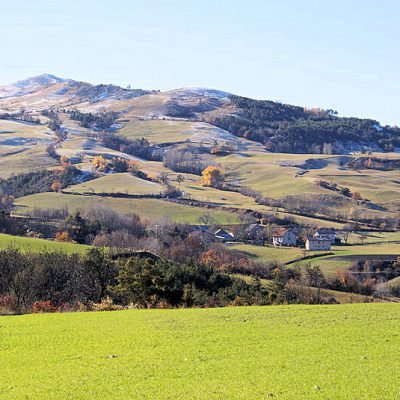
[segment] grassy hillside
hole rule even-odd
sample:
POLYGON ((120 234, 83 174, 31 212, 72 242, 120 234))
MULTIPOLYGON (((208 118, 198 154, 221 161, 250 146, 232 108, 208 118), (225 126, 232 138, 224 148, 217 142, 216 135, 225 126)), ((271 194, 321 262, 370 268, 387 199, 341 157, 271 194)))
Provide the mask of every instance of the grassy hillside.
POLYGON ((246 244, 237 244, 229 247, 243 252, 251 258, 258 259, 266 261, 275 261, 281 263, 285 263, 300 258, 304 256, 304 249, 299 248, 295 247, 275 247, 271 245, 266 246, 262 246, 246 244))
POLYGON ((122 135, 132 139, 146 137, 150 142, 154 143, 177 142, 184 141, 191 138, 193 133, 193 123, 185 121, 141 120, 137 121, 133 120, 128 123, 118 132, 122 135))
POLYGON ((79 193, 123 193, 139 195, 157 195, 164 191, 165 187, 157 183, 152 182, 137 178, 128 173, 119 173, 117 174, 107 175, 81 184, 70 187, 64 192, 79 193))
MULTIPOLYGON (((180 187, 186 200, 203 201, 202 208, 156 200, 102 197, 91 195, 107 193, 141 195, 159 194, 166 186, 136 178, 127 173, 111 174, 64 189, 75 195, 46 193, 16 199, 15 214, 27 215, 37 208, 57 208, 68 207, 70 211, 100 204, 108 206, 123 214, 134 212, 153 223, 163 219, 194 224, 208 211, 219 224, 238 223, 238 213, 231 209, 247 209, 312 227, 321 226, 340 229, 348 222, 359 221, 361 228, 397 229, 400 190, 398 177, 399 153, 377 153, 374 146, 373 158, 382 161, 394 160, 389 170, 379 167, 380 162, 366 163, 369 154, 356 154, 363 146, 354 146, 365 134, 388 151, 394 149, 389 145, 399 142, 399 129, 380 127, 377 121, 339 118, 329 111, 311 110, 266 101, 262 102, 236 97, 231 98, 227 93, 202 89, 181 89, 164 93, 156 92, 129 91, 109 85, 93 86, 89 84, 61 80, 37 87, 32 93, 0 100, 0 109, 16 112, 23 107, 30 116, 41 119, 42 125, 0 119, 0 177, 41 168, 53 168, 58 165, 57 156, 68 156, 82 171, 93 172, 92 158, 101 154, 108 160, 119 157, 137 161, 141 170, 154 177, 166 172, 171 184, 180 187), (199 176, 187 172, 196 172, 156 160, 166 151, 202 158, 204 165, 215 164, 224 170, 226 187, 246 193, 257 192, 262 205, 238 192, 203 187, 199 176), (97 131, 96 124, 82 124, 71 116, 71 109, 89 113, 116 112, 109 133, 131 140, 145 137, 149 143, 148 154, 131 146, 107 140, 97 131), (56 140, 56 134, 45 124, 51 118, 48 109, 53 109, 65 134, 51 158, 45 149, 56 140), (332 144, 338 134, 338 138, 345 146, 332 144), (342 155, 314 154, 322 152, 338 152, 342 155), (216 204, 222 208, 210 209, 208 203, 216 204), (178 173, 184 177, 184 182, 177 182, 178 173)), ((335 255, 362 254, 397 254, 398 249, 392 241, 387 246, 369 247, 374 243, 367 238, 366 245, 358 248, 335 249, 335 255)), ((278 251, 268 248, 249 250, 253 258, 288 262, 300 256, 303 250, 278 251)), ((330 275, 338 268, 348 268, 348 260, 321 257, 313 261, 320 263, 330 275)))
POLYGON ((50 158, 46 152, 46 147, 55 137, 45 125, 41 125, 7 120, 0 120, 0 177, 7 177, 13 174, 21 172, 26 172, 34 169, 50 167, 55 165, 55 161, 50 158))
MULTIPOLYGON (((143 219, 156 222, 160 219, 165 218, 178 222, 183 223, 197 224, 200 216, 205 213, 206 209, 176 204, 162 200, 152 199, 133 199, 75 195, 69 194, 47 193, 41 193, 39 194, 23 197, 16 201, 16 214, 28 215, 34 208, 53 209, 66 207, 71 211, 99 205, 103 205, 114 209, 120 213, 137 213, 143 219)), ((217 222, 221 224, 234 223, 238 221, 237 215, 224 211, 213 211, 213 216, 217 222)))
POLYGON ((0 374, 0 397, 5 400, 36 399, 260 399, 266 398, 287 399, 393 400, 400 397, 400 387, 392 372, 400 369, 400 356, 397 337, 400 333, 399 304, 360 304, 335 306, 288 306, 214 309, 170 310, 138 310, 103 313, 49 314, 2 317, 1 325, 2 367, 0 374))
MULTIPOLYGON (((242 121, 245 125, 253 120, 253 111, 259 108, 261 120, 272 113, 273 120, 306 118, 311 121, 322 119, 330 125, 334 121, 342 123, 351 130, 361 123, 371 128, 373 121, 365 120, 344 120, 322 112, 319 116, 299 108, 268 102, 255 102, 242 98, 228 99, 225 94, 184 89, 163 93, 151 93, 140 96, 115 87, 94 87, 80 82, 77 87, 85 87, 85 97, 75 98, 76 88, 57 101, 58 105, 75 99, 73 108, 84 112, 114 111, 119 113, 113 131, 118 135, 133 139, 145 137, 152 146, 159 144, 167 145, 167 150, 178 147, 183 152, 187 140, 207 154, 214 145, 229 146, 228 155, 209 155, 209 161, 220 165, 226 173, 226 181, 236 187, 248 187, 260 193, 264 197, 275 200, 293 196, 304 201, 304 197, 319 195, 315 202, 330 208, 332 214, 345 219, 355 215, 359 218, 396 218, 396 203, 399 193, 396 171, 385 171, 370 169, 355 171, 344 165, 357 155, 336 156, 319 154, 294 154, 269 152, 256 138, 236 132, 230 133, 231 127, 223 129, 204 121, 214 122, 214 118, 207 118, 208 112, 214 117, 239 114, 247 107, 250 114, 242 121), (362 197, 383 205, 389 202, 387 210, 359 203, 315 184, 320 179, 360 193, 362 197), (179 118, 167 116, 172 107, 176 111, 181 107, 190 111, 188 115, 179 118), (88 95, 96 96, 112 88, 102 100, 90 106, 88 95), (315 160, 312 166, 306 165, 309 159, 315 160), (115 96, 116 90, 123 97, 115 96), (336 195, 335 201, 328 201, 336 195)), ((56 160, 49 157, 46 152, 46 146, 57 138, 45 124, 37 125, 0 119, 0 143, 7 143, 7 151, 0 149, 0 176, 8 176, 14 173, 39 168, 50 168, 57 164, 56 160)), ((115 157, 138 159, 133 155, 104 147, 93 126, 83 127, 66 112, 57 111, 62 128, 68 132, 66 140, 56 146, 57 154, 80 160, 79 167, 87 171, 93 169, 90 162, 93 156, 101 154, 108 159, 115 157)), ((187 196, 195 200, 214 202, 226 207, 249 208, 262 212, 272 211, 257 205, 253 200, 235 193, 201 187, 199 177, 184 173, 185 180, 181 185, 187 196)), ((69 188, 74 192, 105 192, 143 194, 158 192, 158 187, 125 175, 103 177, 91 183, 69 188)), ((54 99, 52 93, 69 84, 64 82, 57 82, 32 94, 0 101, 0 105, 24 106, 35 117, 39 117, 41 108, 37 108, 37 101, 42 100, 44 109, 52 108, 54 99)), ((156 176, 163 172, 168 173, 171 183, 176 184, 177 173, 168 169, 160 162, 141 159, 140 166, 143 171, 156 176)), ((295 221, 306 224, 342 227, 337 223, 319 219, 326 211, 316 211, 310 207, 307 216, 293 216, 295 221)), ((391 153, 374 153, 374 157, 398 159, 398 155, 391 153)), ((294 211, 290 205, 282 203, 287 212, 294 211)), ((44 123, 47 118, 41 117, 44 123)))
POLYGON ((10 247, 14 247, 23 251, 31 251, 35 252, 42 251, 59 251, 67 253, 83 253, 90 248, 89 246, 71 243, 66 243, 58 242, 42 239, 35 238, 21 237, 3 234, 0 234, 0 248, 2 249, 10 247))

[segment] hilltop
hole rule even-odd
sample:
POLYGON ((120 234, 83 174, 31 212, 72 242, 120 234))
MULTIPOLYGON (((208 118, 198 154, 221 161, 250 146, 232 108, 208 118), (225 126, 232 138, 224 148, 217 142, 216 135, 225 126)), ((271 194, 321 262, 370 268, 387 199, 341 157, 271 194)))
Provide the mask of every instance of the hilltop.
POLYGON ((166 92, 125 88, 110 84, 95 85, 57 77, 49 74, 35 76, 7 86, 0 87, 0 112, 16 112, 22 108, 37 111, 63 107, 76 109, 86 112, 113 111, 118 112, 120 117, 129 119, 133 117, 162 119, 175 118, 209 123, 234 135, 260 143, 268 150, 275 152, 295 153, 340 154, 369 149, 376 151, 391 151, 398 148, 400 143, 400 129, 388 126, 383 126, 377 121, 371 119, 349 118, 340 118, 335 110, 311 109, 270 101, 254 100, 213 89, 203 88, 183 88, 166 92))

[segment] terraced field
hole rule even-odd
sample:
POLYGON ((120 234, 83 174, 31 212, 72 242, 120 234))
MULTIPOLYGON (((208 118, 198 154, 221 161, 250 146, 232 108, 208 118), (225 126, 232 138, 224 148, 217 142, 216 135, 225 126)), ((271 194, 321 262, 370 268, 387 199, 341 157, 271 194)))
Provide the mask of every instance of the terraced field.
MULTIPOLYGON (((52 193, 42 193, 20 198, 16 201, 15 215, 29 215, 35 208, 44 209, 55 209, 67 207, 69 211, 80 210, 98 205, 109 207, 122 214, 137 213, 144 220, 148 220, 152 222, 156 222, 163 219, 182 223, 199 224, 199 218, 205 213, 205 209, 154 199, 140 199, 118 198, 52 193)), ((238 222, 238 216, 230 212, 217 210, 212 212, 215 221, 220 224, 233 224, 238 222)))
POLYGON ((141 195, 158 195, 164 191, 165 187, 157 183, 141 179, 138 178, 129 173, 120 173, 118 174, 111 174, 77 185, 72 186, 64 191, 68 193, 115 193, 141 195))

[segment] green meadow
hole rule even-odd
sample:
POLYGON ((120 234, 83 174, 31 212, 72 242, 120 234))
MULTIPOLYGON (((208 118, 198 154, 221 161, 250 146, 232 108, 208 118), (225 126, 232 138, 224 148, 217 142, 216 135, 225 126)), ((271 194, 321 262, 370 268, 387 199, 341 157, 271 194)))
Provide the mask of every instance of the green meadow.
POLYGON ((14 236, 5 234, 0 234, 0 249, 4 249, 10 247, 18 249, 23 252, 30 251, 34 252, 47 251, 59 251, 67 253, 83 253, 87 251, 91 246, 77 244, 73 243, 67 243, 59 242, 36 238, 14 236))
MULTIPOLYGON (((29 215, 35 208, 46 209, 54 209, 66 207, 69 211, 80 210, 98 205, 109 207, 122 214, 137 213, 144 220, 148 220, 155 223, 161 219, 168 219, 175 222, 195 224, 199 223, 199 219, 207 210, 203 208, 188 206, 156 199, 137 199, 89 196, 54 193, 46 192, 23 197, 17 199, 15 213, 22 215, 29 215)), ((230 212, 217 210, 212 212, 214 219, 221 224, 238 223, 238 216, 230 212)))
POLYGON ((122 193, 140 195, 158 195, 165 190, 165 187, 157 183, 137 178, 128 173, 117 173, 115 174, 106 175, 88 182, 72 186, 65 190, 65 192, 76 193, 122 193))
POLYGON ((95 313, 47 314, 1 317, 0 326, 1 369, 0 374, 0 398, 6 400, 33 399, 285 399, 343 399, 394 400, 400 398, 400 384, 396 376, 400 366, 400 304, 353 304, 330 306, 282 306, 211 309, 141 310, 95 313))

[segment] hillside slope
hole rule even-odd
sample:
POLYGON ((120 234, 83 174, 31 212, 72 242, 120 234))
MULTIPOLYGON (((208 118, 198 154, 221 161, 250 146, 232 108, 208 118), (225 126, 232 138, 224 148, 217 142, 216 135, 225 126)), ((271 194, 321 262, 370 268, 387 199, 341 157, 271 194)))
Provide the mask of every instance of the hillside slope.
POLYGON ((64 79, 46 74, 24 80, 11 85, 0 87, 0 112, 14 112, 21 109, 42 110, 57 107, 73 108, 85 111, 99 112, 106 110, 120 112, 120 117, 133 118, 154 118, 158 119, 173 118, 208 122, 230 132, 234 135, 262 143, 269 151, 292 153, 312 153, 341 154, 368 148, 377 151, 392 151, 400 147, 400 129, 388 126, 383 126, 377 121, 369 119, 349 118, 340 118, 334 110, 311 109, 268 101, 253 100, 217 90, 204 88, 185 88, 164 92, 135 89, 125 89, 111 84, 93 85, 68 79, 64 79))
MULTIPOLYGON (((176 217, 179 221, 192 223, 210 207, 223 213, 250 212, 254 215, 290 219, 300 224, 340 227, 348 222, 365 224, 369 227, 396 227, 400 192, 397 176, 400 160, 398 153, 348 154, 359 149, 396 149, 399 136, 399 128, 383 127, 376 121, 365 119, 339 118, 333 110, 313 110, 267 101, 252 100, 208 88, 184 88, 163 92, 122 88, 114 85, 94 85, 48 75, 43 75, 0 88, 0 176, 6 178, 14 174, 60 167, 60 157, 66 158, 84 174, 93 173, 93 158, 102 155, 110 167, 115 158, 137 163, 143 183, 124 174, 109 179, 104 176, 119 173, 111 168, 104 172, 96 171, 96 180, 86 186, 78 182, 76 187, 65 188, 65 193, 74 193, 74 197, 65 194, 59 197, 69 204, 85 206, 94 204, 98 195, 114 197, 101 200, 116 206, 135 202, 146 216, 151 216, 152 210, 144 210, 145 201, 139 199, 118 201, 116 196, 143 196, 143 187, 148 187, 151 179, 157 186, 157 192, 150 191, 151 195, 161 195, 169 186, 158 178, 165 175, 169 185, 182 189, 180 207, 190 211, 185 218, 176 217), (224 188, 211 188, 201 185, 200 174, 207 165, 216 165, 224 172, 224 188)), ((57 207, 54 196, 35 194, 26 199, 17 199, 17 205, 29 204, 26 210, 57 207)), ((238 221, 236 215, 223 220, 238 221)), ((20 206, 13 211, 25 214, 20 206)))

